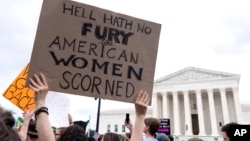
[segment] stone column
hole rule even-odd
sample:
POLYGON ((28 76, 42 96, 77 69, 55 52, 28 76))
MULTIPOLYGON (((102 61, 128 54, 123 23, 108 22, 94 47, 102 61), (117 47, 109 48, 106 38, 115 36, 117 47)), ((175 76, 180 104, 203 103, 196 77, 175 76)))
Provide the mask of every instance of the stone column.
POLYGON ((240 123, 242 122, 242 110, 239 98, 238 92, 238 88, 236 87, 231 89, 233 90, 233 91, 234 105, 235 103, 234 107, 235 105, 236 116, 237 122, 240 123))
POLYGON ((162 100, 163 104, 162 102, 163 108, 163 118, 170 118, 169 111, 168 97, 167 99, 168 94, 167 91, 166 93, 162 93, 162 98, 163 102, 162 100))
POLYGON ((222 108, 223 114, 224 124, 225 124, 229 123, 229 118, 228 107, 226 95, 226 92, 225 88, 221 88, 220 91, 221 98, 222 108))
POLYGON ((187 125, 188 128, 184 130, 186 130, 186 133, 184 134, 189 135, 193 135, 192 130, 191 115, 190 108, 190 104, 189 95, 188 91, 183 91, 184 99, 185 116, 185 129, 187 125))
POLYGON ((158 105, 158 94, 157 93, 153 93, 152 99, 153 111, 153 116, 158 118, 158 108, 159 110, 158 105))
POLYGON ((204 118, 203 105, 202 103, 201 90, 196 90, 197 107, 198 113, 199 127, 199 135, 206 135, 205 131, 204 118))
POLYGON ((214 136, 218 136, 218 131, 217 124, 216 115, 215 108, 214 103, 215 105, 214 101, 213 90, 211 89, 209 89, 207 90, 208 94, 209 105, 210 115, 211 125, 212 131, 211 135, 214 136))
POLYGON ((174 122, 173 120, 174 124, 174 135, 180 135, 180 116, 179 111, 180 111, 179 107, 179 103, 178 92, 176 91, 174 92, 173 93, 173 98, 174 112, 173 110, 174 114, 174 122))

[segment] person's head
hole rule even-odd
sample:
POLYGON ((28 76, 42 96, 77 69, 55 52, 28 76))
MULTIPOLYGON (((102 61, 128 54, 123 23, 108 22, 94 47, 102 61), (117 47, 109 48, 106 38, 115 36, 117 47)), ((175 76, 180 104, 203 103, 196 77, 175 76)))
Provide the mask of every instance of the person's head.
POLYGON ((67 128, 63 134, 61 136, 59 140, 60 141, 88 141, 88 139, 83 128, 81 126, 77 125, 73 125, 68 127, 67 128))
POLYGON ((156 132, 157 132, 159 127, 160 127, 160 120, 156 118, 150 117, 149 118, 145 118, 144 123, 145 123, 144 132, 146 134, 150 134, 151 136, 155 136, 156 132))
POLYGON ((68 127, 60 127, 56 129, 55 135, 56 141, 60 141, 59 140, 61 136, 65 131, 67 128, 68 127))
POLYGON ((120 141, 120 139, 118 135, 118 134, 110 132, 105 134, 104 133, 104 137, 103 135, 102 141, 120 141))
POLYGON ((170 141, 174 141, 174 139, 172 135, 170 135, 168 136, 170 141))
POLYGON ((38 141, 38 134, 36 128, 36 121, 34 120, 30 120, 27 133, 27 141, 38 141))
POLYGON ((169 141, 169 139, 167 135, 163 133, 159 133, 156 135, 156 139, 159 141, 169 141))
POLYGON ((223 125, 225 126, 222 126, 221 130, 223 139, 223 141, 230 141, 231 140, 231 136, 232 136, 230 133, 230 132, 232 128, 232 126, 238 125, 238 123, 232 122, 227 124, 223 125))
POLYGON ((14 125, 15 124, 15 120, 11 112, 5 110, 0 107, 0 140, 3 141, 18 141, 22 140, 20 139, 18 134, 17 131, 16 131, 12 128, 14 125))

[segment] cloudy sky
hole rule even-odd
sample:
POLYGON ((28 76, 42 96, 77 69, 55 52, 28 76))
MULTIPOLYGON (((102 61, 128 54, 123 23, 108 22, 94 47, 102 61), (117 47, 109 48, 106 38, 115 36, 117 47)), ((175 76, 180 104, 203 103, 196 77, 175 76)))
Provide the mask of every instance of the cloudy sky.
MULTIPOLYGON (((128 0, 124 1, 112 0, 77 0, 80 2, 143 19, 155 22, 162 24, 162 27, 157 59, 155 77, 156 79, 174 72, 189 66, 237 74, 241 75, 239 90, 240 100, 242 104, 250 104, 249 88, 250 82, 250 69, 248 61, 250 60, 250 1, 246 1, 236 0, 232 1, 228 0, 187 0, 168 0, 164 1, 160 0, 146 0, 142 1, 128 0)), ((9 85, 15 78, 29 61, 30 59, 37 27, 42 1, 43 0, 1 0, 0 11, 0 17, 1 21, 0 32, 0 91, 3 93, 9 85)), ((93 98, 89 98, 77 96, 69 96, 70 100, 70 111, 75 119, 87 119, 91 117, 91 123, 93 128, 96 116, 97 102, 93 98), (80 107, 75 105, 81 105, 80 107)), ((125 107, 131 107, 134 105, 117 102, 113 102, 106 100, 102 102, 102 110, 125 107)), ((17 109, 4 98, 0 96, 0 104, 18 111, 17 109)))

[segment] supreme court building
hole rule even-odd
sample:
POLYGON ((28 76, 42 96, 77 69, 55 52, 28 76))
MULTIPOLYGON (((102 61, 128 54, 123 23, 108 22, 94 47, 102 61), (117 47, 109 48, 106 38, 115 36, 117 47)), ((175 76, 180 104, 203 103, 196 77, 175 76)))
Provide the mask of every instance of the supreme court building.
POLYGON ((155 81, 154 85, 152 101, 153 115, 154 117, 163 118, 169 118, 171 127, 171 134, 178 136, 184 135, 211 136, 219 136, 221 127, 225 124, 231 122, 235 122, 242 123, 242 112, 241 105, 239 100, 238 91, 240 76, 236 74, 227 73, 196 68, 192 67, 189 67, 168 75, 155 81))
MULTIPOLYGON (((236 74, 215 71, 191 67, 189 67, 168 75, 155 81, 154 83, 152 99, 152 104, 148 109, 146 117, 169 118, 170 120, 170 128, 171 134, 175 137, 175 141, 186 141, 192 138, 197 137, 206 141, 223 141, 220 130, 223 125, 230 122, 236 122, 244 124, 250 124, 250 104, 240 104, 238 93, 238 91, 240 76, 236 74)), ((131 107, 127 107, 123 109, 113 109, 101 112, 100 121, 100 133, 111 132, 115 132, 120 134, 124 134, 129 131, 125 127, 124 123, 125 113, 129 113, 133 124, 135 118, 134 105, 131 107)))

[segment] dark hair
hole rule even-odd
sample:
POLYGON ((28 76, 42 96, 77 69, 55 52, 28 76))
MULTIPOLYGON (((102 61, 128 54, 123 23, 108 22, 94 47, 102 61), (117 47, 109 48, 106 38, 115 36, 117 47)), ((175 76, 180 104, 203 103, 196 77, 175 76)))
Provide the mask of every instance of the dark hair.
POLYGON ((174 141, 174 139, 172 135, 167 136, 169 137, 170 141, 174 141))
POLYGON ((59 140, 60 141, 88 141, 88 139, 83 128, 81 126, 77 125, 71 125, 73 126, 69 126, 61 136, 59 140))
POLYGON ((68 127, 59 127, 55 130, 60 130, 60 135, 61 135, 65 132, 68 127))
POLYGON ((225 132, 230 140, 232 140, 232 134, 231 131, 232 133, 232 128, 237 125, 240 125, 238 123, 234 122, 230 122, 230 123, 223 125, 221 129, 221 132, 225 132))
POLYGON ((88 137, 88 141, 95 141, 95 138, 91 137, 88 137))
POLYGON ((36 128, 37 123, 36 120, 31 119, 29 123, 27 134, 30 138, 34 139, 38 138, 38 134, 36 128))
POLYGON ((104 141, 120 141, 120 139, 118 135, 118 134, 110 132, 105 134, 104 133, 103 140, 104 141))
POLYGON ((15 122, 15 120, 11 112, 5 110, 0 107, 0 140, 3 141, 21 141, 21 139, 20 139, 18 134, 17 131, 15 131, 12 127, 14 126, 15 122))
POLYGON ((160 120, 156 118, 150 117, 149 118, 145 118, 144 121, 145 125, 149 127, 149 132, 153 137, 155 135, 158 130, 158 129, 160 126, 160 120))

